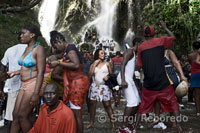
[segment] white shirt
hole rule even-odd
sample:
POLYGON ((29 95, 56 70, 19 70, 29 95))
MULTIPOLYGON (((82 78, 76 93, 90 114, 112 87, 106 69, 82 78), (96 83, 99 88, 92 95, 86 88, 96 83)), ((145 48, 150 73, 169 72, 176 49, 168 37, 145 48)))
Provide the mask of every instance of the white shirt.
MULTIPOLYGON (((18 44, 16 45, 11 47, 7 49, 2 60, 1 59, 1 63, 5 66, 8 66, 8 70, 9 72, 13 72, 21 69, 21 67, 22 66, 18 65, 18 60, 22 55, 24 53, 25 49, 27 46, 26 44, 18 44)), ((18 91, 20 89, 21 85, 21 80, 20 75, 17 75, 11 78, 6 80, 6 82, 8 86, 8 93, 12 93, 18 91)))

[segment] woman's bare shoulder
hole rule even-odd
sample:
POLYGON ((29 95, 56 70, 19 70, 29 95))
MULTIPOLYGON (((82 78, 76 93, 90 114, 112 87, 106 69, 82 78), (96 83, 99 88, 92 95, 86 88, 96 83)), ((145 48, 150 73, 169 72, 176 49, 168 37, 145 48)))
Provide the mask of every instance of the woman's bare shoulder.
POLYGON ((196 52, 193 52, 189 54, 188 55, 189 60, 194 60, 196 58, 197 54, 196 52))

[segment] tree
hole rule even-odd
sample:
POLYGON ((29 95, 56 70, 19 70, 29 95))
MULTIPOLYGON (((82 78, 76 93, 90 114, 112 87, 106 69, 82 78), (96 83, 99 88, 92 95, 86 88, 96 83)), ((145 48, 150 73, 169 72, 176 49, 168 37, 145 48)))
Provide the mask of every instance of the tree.
POLYGON ((27 3, 29 4, 25 5, 24 6, 25 2, 26 1, 22 0, 21 3, 23 5, 19 6, 7 6, 9 7, 5 6, 7 7, 2 6, 4 7, 0 7, 0 12, 23 12, 24 11, 32 8, 41 2, 41 0, 33 0, 27 3))
POLYGON ((182 0, 184 1, 176 0, 170 0, 164 1, 160 0, 154 4, 154 7, 152 7, 152 3, 150 3, 144 8, 143 13, 143 20, 145 23, 145 25, 150 25, 154 26, 157 34, 163 34, 163 30, 160 30, 159 24, 160 20, 164 20, 168 26, 170 30, 171 30, 175 33, 176 37, 177 38, 175 43, 179 44, 178 45, 174 45, 173 49, 177 52, 182 53, 189 52, 191 48, 191 44, 196 38, 199 32, 200 28, 199 26, 200 2, 195 0, 182 0))

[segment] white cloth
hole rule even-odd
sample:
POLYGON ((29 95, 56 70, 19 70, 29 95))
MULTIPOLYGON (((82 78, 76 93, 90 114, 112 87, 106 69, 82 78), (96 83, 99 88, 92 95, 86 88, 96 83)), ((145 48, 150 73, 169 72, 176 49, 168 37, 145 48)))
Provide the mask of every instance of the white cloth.
POLYGON ((18 91, 12 93, 8 93, 8 97, 7 102, 6 112, 5 119, 11 121, 13 121, 13 113, 12 115, 14 108, 15 104, 18 93, 18 91))
MULTIPOLYGON (((127 105, 125 106, 130 107, 138 106, 140 102, 140 97, 137 89, 133 80, 133 78, 135 67, 135 54, 134 52, 134 57, 128 61, 128 62, 125 67, 125 80, 128 84, 128 87, 123 89, 124 93, 124 96, 127 101, 127 105)), ((117 77, 118 84, 121 85, 121 73, 119 73, 117 77)))
POLYGON ((72 109, 78 109, 78 110, 82 108, 79 106, 74 105, 70 100, 69 102, 69 107, 72 109))
MULTIPOLYGON (((13 72, 21 69, 21 67, 22 66, 18 65, 18 60, 22 55, 24 53, 25 49, 27 46, 26 44, 18 44, 16 45, 11 47, 7 49, 2 60, 1 59, 1 63, 5 66, 8 66, 8 70, 9 72, 13 72)), ((8 85, 8 93, 10 93, 18 91, 21 86, 21 80, 20 75, 17 75, 12 78, 6 80, 8 81, 5 82, 9 82, 8 85)))

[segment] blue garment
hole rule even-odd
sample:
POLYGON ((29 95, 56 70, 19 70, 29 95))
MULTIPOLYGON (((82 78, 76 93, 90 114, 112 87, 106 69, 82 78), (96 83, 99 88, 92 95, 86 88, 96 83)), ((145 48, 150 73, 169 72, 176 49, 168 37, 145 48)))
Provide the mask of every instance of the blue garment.
POLYGON ((196 73, 191 75, 190 83, 190 87, 193 88, 200 88, 200 73, 196 73))
POLYGON ((20 66, 30 67, 31 68, 30 75, 30 79, 32 76, 32 67, 36 66, 35 65, 32 55, 32 52, 35 47, 41 43, 37 42, 36 43, 32 48, 26 57, 24 57, 24 58, 21 62, 21 58, 22 56, 19 58, 18 63, 20 66))
POLYGON ((172 65, 166 57, 164 57, 165 68, 167 73, 169 77, 173 83, 173 87, 175 90, 178 85, 179 83, 180 82, 178 78, 175 70, 172 65))
POLYGON ((80 53, 74 44, 68 44, 67 48, 66 49, 64 54, 64 58, 65 60, 69 60, 68 54, 71 50, 75 51, 79 59, 81 65, 82 63, 82 59, 80 53))

